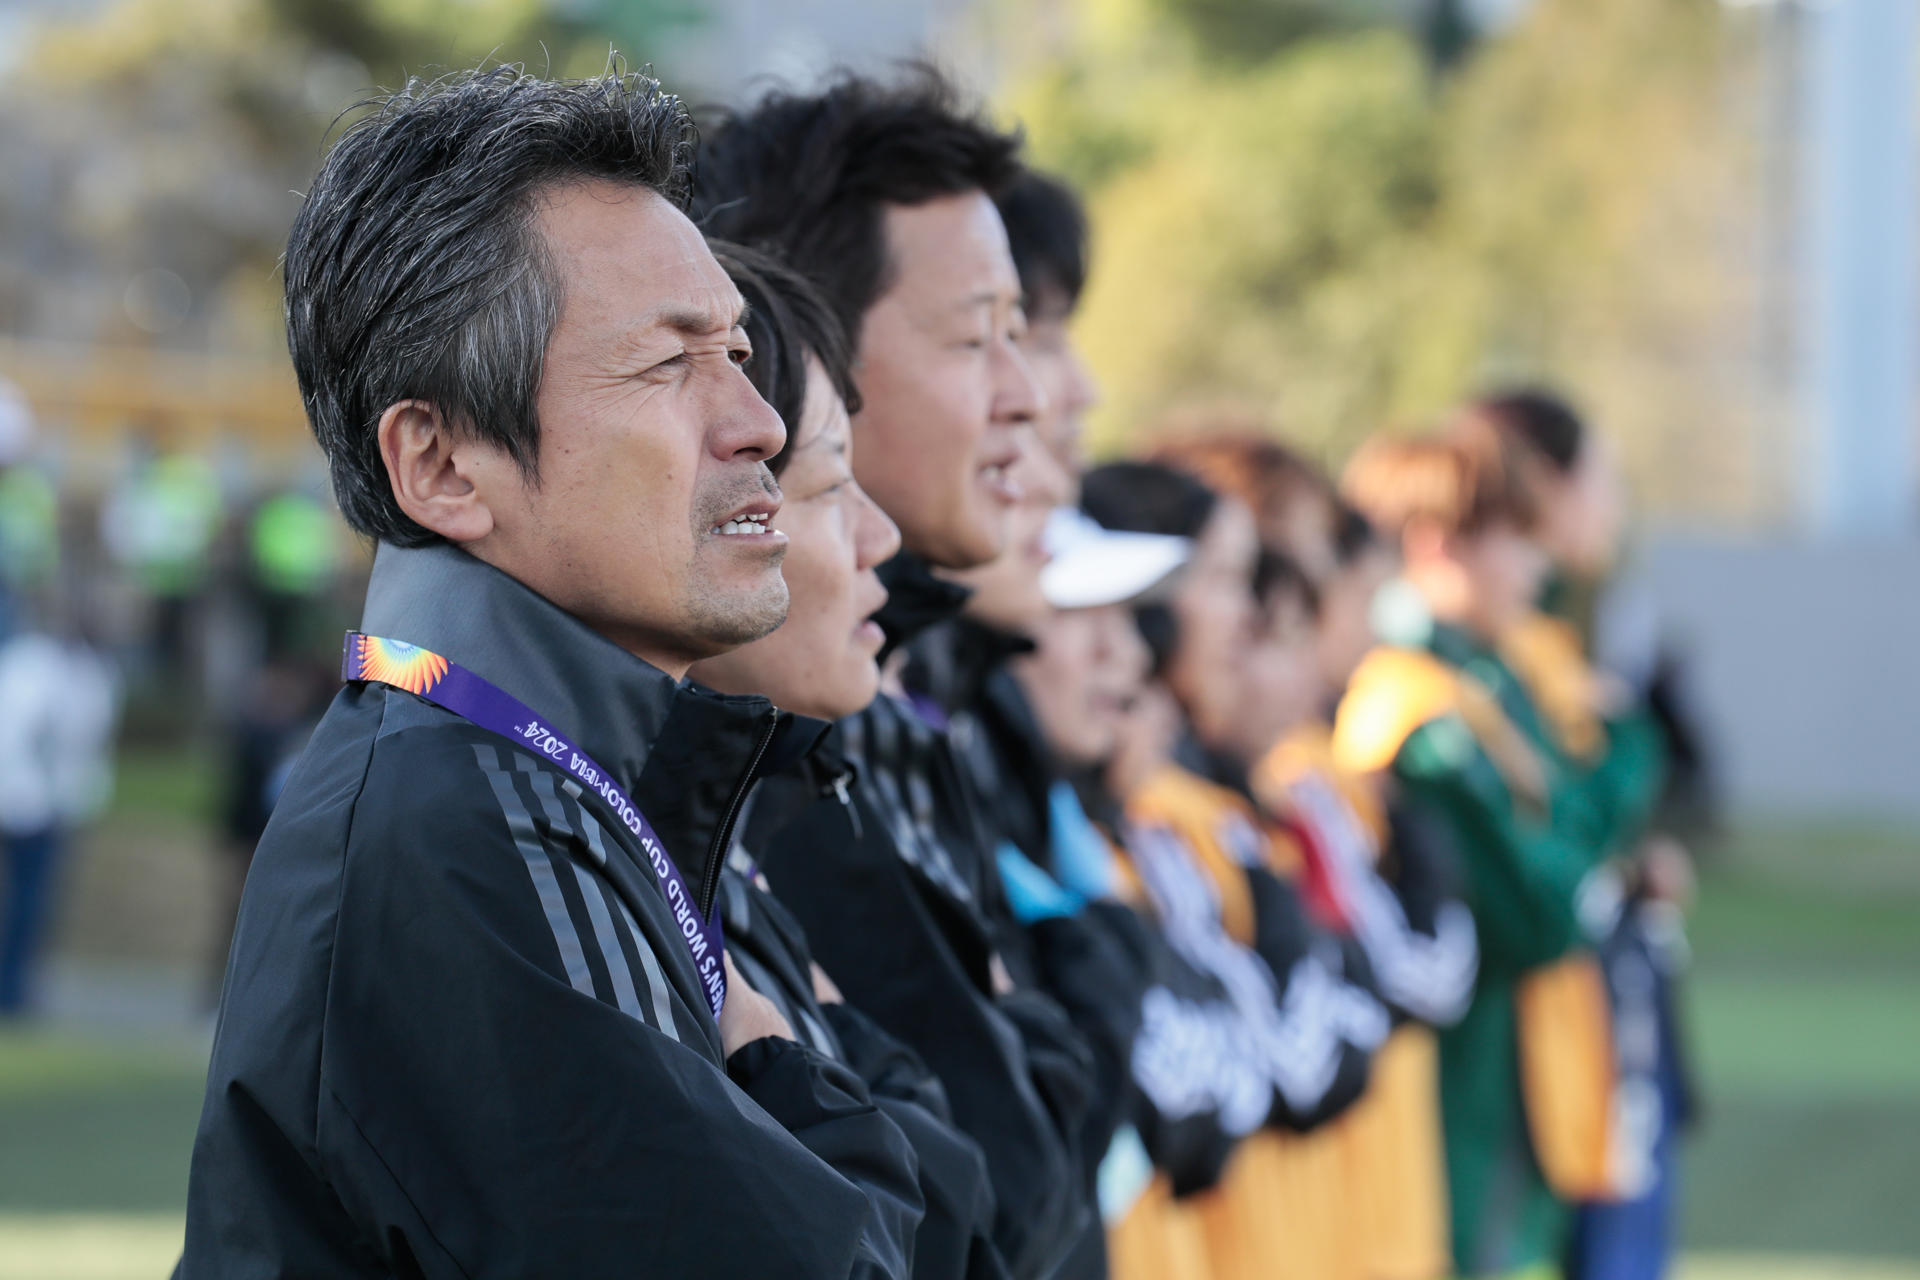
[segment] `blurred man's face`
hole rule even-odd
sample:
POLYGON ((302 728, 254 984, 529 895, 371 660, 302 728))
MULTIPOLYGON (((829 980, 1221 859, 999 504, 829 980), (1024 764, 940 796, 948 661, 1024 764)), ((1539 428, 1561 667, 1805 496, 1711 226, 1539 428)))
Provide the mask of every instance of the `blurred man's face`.
POLYGON ((1018 343, 1024 324, 1018 284, 999 213, 985 194, 974 192, 911 206, 889 206, 884 213, 891 285, 863 316, 856 372, 864 405, 854 421, 860 483, 899 525, 904 546, 940 568, 963 569, 985 564, 1006 547, 1008 515, 1018 493, 1008 473, 1019 454, 1017 432, 1026 428, 1039 409, 1039 392, 1018 343))
POLYGON ((1254 612, 1251 585, 1259 548, 1252 518, 1246 507, 1234 499, 1222 498, 1195 542, 1192 555, 1175 588, 1171 604, 1178 624, 1177 644, 1167 667, 1167 680, 1203 740, 1228 732, 1237 715, 1241 664, 1253 633, 1254 612))
POLYGON ((1171 760, 1181 731, 1182 719, 1180 704, 1165 684, 1158 680, 1148 680, 1121 717, 1112 752, 1107 758, 1103 776, 1104 784, 1116 798, 1124 801, 1171 760))
POLYGON ((1012 670, 1035 713, 1044 737, 1059 760, 1070 768, 1086 767, 1103 761, 1113 752, 1122 720, 1143 687, 1151 658, 1126 604, 1054 612, 1035 632, 1036 650, 1013 661, 1012 670))
POLYGON ((1284 503, 1258 520, 1258 535, 1262 544, 1282 551, 1290 557, 1316 582, 1334 571, 1335 553, 1333 534, 1336 518, 1331 499, 1323 492, 1297 485, 1284 503))
POLYGON ((1045 539, 1046 522, 1054 509, 1068 502, 1072 486, 1070 478, 1031 431, 1021 431, 1021 453, 1011 472, 1021 495, 1009 513, 1007 548, 987 565, 949 575, 953 580, 974 590, 964 609, 966 616, 996 629, 1029 637, 1053 613, 1040 587, 1041 574, 1050 558, 1045 539))
POLYGON ((468 449, 468 473, 492 514, 492 530, 467 547, 619 644, 669 670, 762 636, 779 624, 787 608, 787 589, 779 570, 788 540, 773 527, 780 494, 763 462, 784 443, 784 427, 738 367, 747 354, 740 296, 688 218, 655 193, 627 185, 584 181, 558 188, 542 204, 536 220, 554 268, 564 282, 564 304, 547 353, 536 407, 541 428, 538 484, 528 484, 511 458, 495 448, 468 449))
MULTIPOLYGON (((1098 402, 1098 389, 1070 334, 1069 323, 1073 306, 1058 289, 1043 289, 1038 297, 1030 298, 1027 330, 1021 345, 1041 392, 1043 406, 1035 425, 1037 437, 1077 488, 1077 479, 1086 466, 1084 439, 1085 414, 1098 402)), ((1077 501, 1077 493, 1069 493, 1066 502, 1077 501)))

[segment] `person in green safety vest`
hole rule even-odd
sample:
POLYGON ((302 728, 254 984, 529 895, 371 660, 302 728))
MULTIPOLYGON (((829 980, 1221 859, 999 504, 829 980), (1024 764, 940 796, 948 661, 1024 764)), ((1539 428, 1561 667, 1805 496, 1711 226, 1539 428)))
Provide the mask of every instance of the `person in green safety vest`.
POLYGON ((151 594, 163 597, 192 595, 204 584, 211 551, 222 517, 222 499, 215 471, 204 458, 177 451, 152 458, 110 496, 103 517, 103 534, 109 550, 151 594))
POLYGON ((208 580, 213 546, 224 519, 224 505, 217 477, 207 459, 181 451, 146 457, 110 495, 101 515, 101 533, 109 554, 153 602, 152 646, 161 672, 177 676, 188 672, 190 640, 195 631, 196 604, 208 580))
POLYGON ((337 580, 342 561, 340 518, 331 506, 303 487, 294 487, 272 494, 255 509, 246 532, 247 555, 251 584, 258 600, 266 655, 270 658, 291 654, 308 645, 319 630, 325 597, 337 580))
POLYGON ((30 406, 16 386, 0 378, 0 636, 25 623, 30 603, 53 585, 59 564, 58 495, 48 476, 28 461, 35 432, 30 406))

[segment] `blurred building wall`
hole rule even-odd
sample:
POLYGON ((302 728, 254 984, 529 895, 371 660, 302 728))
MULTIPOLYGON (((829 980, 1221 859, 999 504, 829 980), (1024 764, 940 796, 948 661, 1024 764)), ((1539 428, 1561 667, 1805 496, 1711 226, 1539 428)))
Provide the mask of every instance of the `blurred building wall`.
POLYGON ((1807 237, 1804 331, 1807 343, 1808 443, 1801 472, 1803 517, 1816 532, 1892 536, 1915 528, 1916 366, 1920 364, 1920 118, 1920 7, 1909 0, 1856 0, 1808 8, 1806 131, 1805 233, 1807 237))
POLYGON ((1734 814, 1881 816, 1901 820, 1920 819, 1920 577, 1920 538, 1836 541, 1741 541, 1675 534, 1652 540, 1632 576, 1650 598, 1661 631, 1681 652, 1725 799, 1734 814))

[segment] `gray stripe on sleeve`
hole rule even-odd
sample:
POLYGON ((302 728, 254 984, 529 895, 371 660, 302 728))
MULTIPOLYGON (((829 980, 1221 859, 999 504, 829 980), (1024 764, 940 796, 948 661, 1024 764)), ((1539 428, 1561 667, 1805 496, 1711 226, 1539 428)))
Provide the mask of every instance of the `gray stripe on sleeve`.
POLYGON ((587 868, 576 861, 573 866, 597 938, 607 963, 617 1004, 621 1010, 638 1020, 645 1021, 639 996, 615 930, 615 926, 605 900, 600 891, 598 878, 587 868))
POLYGON ((644 933, 632 914, 624 898, 615 892, 612 897, 622 921, 631 934, 649 986, 653 1008, 659 1029, 671 1038, 679 1039, 668 993, 667 979, 644 933))
MULTIPOLYGON (((629 1015, 644 1022, 641 1002, 597 876, 578 861, 569 858, 610 976, 616 1004, 629 1015)), ((590 846, 597 843, 600 834, 592 817, 583 810, 578 811, 583 823, 593 832, 590 839, 573 821, 556 788, 554 773, 536 766, 530 757, 521 755, 515 763, 525 771, 551 827, 572 832, 590 846)), ((599 859, 604 866, 604 851, 599 859)))
POLYGON ((531 816, 515 788, 511 771, 503 766, 498 748, 485 744, 474 744, 475 757, 491 786, 513 838, 527 868, 558 949, 571 986, 589 996, 597 998, 580 937, 569 914, 559 884, 531 816))
POLYGON ((575 779, 567 778, 560 784, 562 789, 573 798, 580 812, 582 832, 590 850, 600 865, 604 867, 607 863, 608 856, 601 827, 583 802, 584 790, 575 779))

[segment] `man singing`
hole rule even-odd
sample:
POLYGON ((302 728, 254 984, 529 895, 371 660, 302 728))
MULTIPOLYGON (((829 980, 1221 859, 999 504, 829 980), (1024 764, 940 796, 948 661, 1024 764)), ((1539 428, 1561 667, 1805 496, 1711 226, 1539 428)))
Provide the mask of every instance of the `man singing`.
POLYGON ((726 962, 713 901, 740 801, 755 779, 814 736, 761 699, 702 693, 681 680, 690 664, 767 634, 786 614, 779 490, 764 463, 784 445, 783 424, 745 378, 741 297, 683 213, 692 131, 682 105, 641 75, 556 84, 501 68, 408 88, 380 102, 333 147, 295 223, 285 261, 289 342, 304 401, 347 520, 380 544, 361 631, 347 641, 348 680, 290 780, 256 856, 237 925, 193 1165, 182 1276, 904 1276, 920 1204, 911 1149, 852 1072, 794 1041, 785 1019, 726 962))

